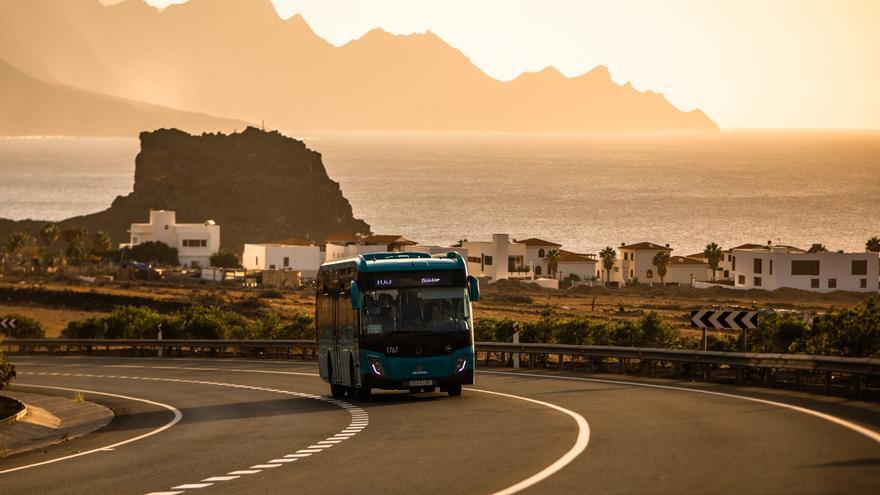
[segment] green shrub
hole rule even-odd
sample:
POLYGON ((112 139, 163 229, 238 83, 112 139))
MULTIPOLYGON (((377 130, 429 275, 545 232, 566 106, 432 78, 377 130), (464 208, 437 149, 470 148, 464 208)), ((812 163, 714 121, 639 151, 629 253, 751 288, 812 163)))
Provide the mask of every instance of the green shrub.
POLYGON ((276 289, 266 289, 259 292, 259 297, 266 299, 279 299, 284 297, 284 294, 280 291, 276 289))
POLYGON ((16 371, 14 365, 6 360, 1 351, 0 354, 0 390, 7 388, 12 379, 16 376, 16 371))
POLYGON ((156 339, 160 324, 163 324, 163 338, 173 338, 165 335, 166 318, 151 308, 144 306, 121 306, 116 308, 109 315, 104 318, 104 338, 119 339, 156 339))
POLYGON ((247 318, 239 314, 212 306, 191 306, 177 313, 169 324, 181 338, 202 339, 216 339, 249 338, 250 332, 247 318))
POLYGON ((870 296, 855 306, 815 317, 810 332, 800 339, 798 343, 799 350, 810 353, 818 353, 851 357, 880 357, 880 306, 877 294, 870 296))
POLYGON ((130 248, 123 248, 123 258, 141 262, 162 265, 179 266, 178 250, 160 241, 150 241, 138 244, 130 248))
POLYGON ((238 258, 235 254, 223 251, 212 254, 210 258, 210 264, 212 267, 236 269, 241 267, 238 258))
POLYGON ((280 327, 275 337, 270 338, 299 340, 297 339, 311 340, 316 338, 315 323, 315 317, 311 314, 297 312, 293 315, 290 322, 280 327))
POLYGON ((15 328, 0 329, 0 333, 4 333, 7 338, 45 338, 45 333, 40 323, 35 319, 17 314, 8 314, 2 318, 15 319, 15 328))
POLYGON ((89 318, 83 321, 70 321, 65 329, 61 333, 62 338, 81 339, 96 339, 105 338, 105 327, 103 318, 89 318))

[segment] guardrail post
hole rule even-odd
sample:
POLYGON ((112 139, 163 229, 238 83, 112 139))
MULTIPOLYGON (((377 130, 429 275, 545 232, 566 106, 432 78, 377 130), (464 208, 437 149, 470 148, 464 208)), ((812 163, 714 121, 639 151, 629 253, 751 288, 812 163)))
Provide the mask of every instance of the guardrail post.
POLYGON ((558 356, 559 363, 558 364, 559 370, 562 371, 564 370, 564 355, 560 353, 558 356))
POLYGON ((743 382, 743 367, 741 366, 735 366, 735 383, 740 386, 743 382))
POLYGON ((828 371, 826 371, 825 376, 825 393, 829 395, 831 395, 833 391, 833 377, 832 372, 828 371))
MULTIPOLYGON (((519 345, 519 327, 516 322, 514 325, 514 330, 512 338, 513 343, 519 345)), ((516 369, 520 368, 520 356, 519 352, 514 352, 512 358, 513 356, 513 368, 516 369)))
POLYGON ((795 384, 797 392, 802 390, 802 370, 798 369, 796 370, 795 371, 795 384))
POLYGON ((535 362, 536 358, 535 357, 535 353, 531 352, 528 354, 529 358, 529 367, 532 369, 536 368, 535 367, 535 362))
POLYGON ((618 358, 618 369, 619 373, 624 374, 626 373, 626 362, 625 358, 619 357, 618 358))
POLYGON ((711 381, 711 364, 707 363, 703 364, 704 370, 704 381, 707 382, 707 383, 711 381))
POLYGON ((862 386, 863 376, 858 374, 854 376, 854 395, 856 399, 862 399, 863 394, 863 390, 862 386))

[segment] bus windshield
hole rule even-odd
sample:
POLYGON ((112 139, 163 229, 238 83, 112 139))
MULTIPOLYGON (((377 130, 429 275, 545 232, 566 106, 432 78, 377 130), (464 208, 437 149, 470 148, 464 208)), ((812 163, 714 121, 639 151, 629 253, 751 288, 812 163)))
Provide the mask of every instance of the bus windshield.
POLYGON ((466 296, 466 289, 457 287, 445 288, 410 288, 368 291, 364 292, 364 304, 363 333, 367 335, 377 335, 398 332, 444 332, 468 330, 469 306, 466 296))

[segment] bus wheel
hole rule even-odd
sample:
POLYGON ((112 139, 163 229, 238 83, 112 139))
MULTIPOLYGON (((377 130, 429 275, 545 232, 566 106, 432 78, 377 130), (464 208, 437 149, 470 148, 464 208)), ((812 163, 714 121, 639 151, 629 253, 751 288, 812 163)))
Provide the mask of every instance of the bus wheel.
POLYGON ((328 358, 328 372, 330 384, 331 394, 333 398, 345 398, 346 387, 333 383, 334 379, 332 365, 329 364, 329 355, 328 358))
POLYGON ((451 384, 446 387, 447 392, 449 396, 460 396, 462 392, 462 385, 460 384, 451 384))

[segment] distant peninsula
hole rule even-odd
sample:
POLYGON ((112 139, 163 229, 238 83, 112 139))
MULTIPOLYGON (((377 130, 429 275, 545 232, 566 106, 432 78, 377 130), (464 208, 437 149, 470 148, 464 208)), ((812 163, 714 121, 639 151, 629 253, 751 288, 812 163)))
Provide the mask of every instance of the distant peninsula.
MULTIPOLYGON (((97 0, 30 0, 0 3, 0 59, 38 79, 126 99, 164 107, 236 119, 294 131, 465 132, 719 132, 719 126, 700 110, 685 112, 675 107, 661 94, 614 82, 607 67, 601 66, 576 77, 567 77, 552 67, 504 82, 490 77, 458 50, 432 32, 397 36, 377 28, 338 48, 317 35, 300 15, 281 20, 270 0, 193 0, 158 10, 139 0, 126 0, 106 8, 97 0)), ((199 122, 196 130, 219 130, 199 122)))
MULTIPOLYGON (((343 195, 338 183, 328 177, 319 152, 310 149, 301 141, 284 136, 278 132, 249 127, 239 133, 191 135, 175 128, 140 133, 141 150, 137 156, 134 189, 130 195, 117 197, 107 210, 58 222, 61 230, 80 225, 91 232, 102 230, 109 234, 114 244, 128 241, 130 223, 147 222, 150 209, 176 210, 179 222, 201 222, 211 219, 221 225, 221 246, 234 252, 240 252, 245 242, 261 242, 294 237, 322 240, 332 232, 370 232, 370 225, 353 217, 351 205, 343 195)), ((44 222, 35 220, 13 221, 0 219, 0 239, 15 231, 24 231, 35 235, 44 222)))

